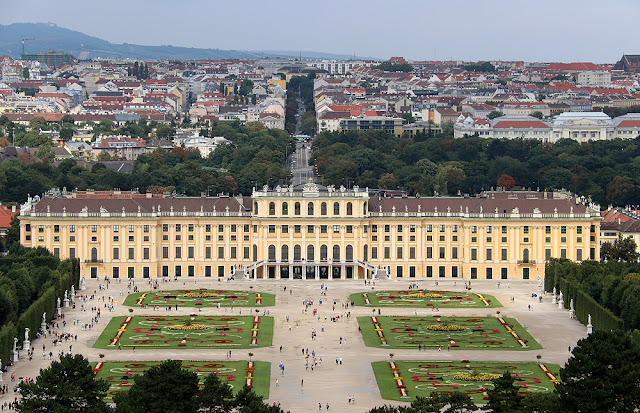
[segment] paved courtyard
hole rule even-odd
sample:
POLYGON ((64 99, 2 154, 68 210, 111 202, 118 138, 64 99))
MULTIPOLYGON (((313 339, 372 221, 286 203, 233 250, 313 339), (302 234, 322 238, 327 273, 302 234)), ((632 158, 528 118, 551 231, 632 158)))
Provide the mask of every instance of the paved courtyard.
MULTIPOLYGON (((271 381, 269 402, 280 402, 283 409, 296 413, 318 411, 318 402, 325 412, 327 402, 332 411, 361 412, 383 404, 398 404, 381 398, 370 362, 388 360, 389 349, 366 347, 358 331, 357 316, 372 315, 372 307, 342 307, 353 292, 407 289, 412 279, 377 281, 375 285, 365 286, 363 281, 328 280, 327 296, 321 295, 321 282, 308 280, 219 281, 212 279, 182 277, 179 281, 159 282, 159 290, 197 288, 206 288, 246 290, 252 285, 254 291, 276 294, 276 307, 261 307, 274 317, 273 347, 232 350, 231 360, 247 360, 249 351, 254 353, 253 360, 271 362, 271 381), (306 369, 303 348, 322 359, 322 366, 306 369), (349 311, 351 316, 332 323, 331 316, 343 315, 349 311), (304 299, 314 300, 305 314, 304 299), (348 404, 349 396, 355 396, 355 404, 348 404), (312 341, 312 328, 318 336, 312 341), (336 358, 342 358, 342 364, 336 364, 336 358), (277 367, 284 363, 284 373, 277 367)), ((576 320, 571 320, 567 311, 552 304, 550 295, 540 303, 531 295, 538 292, 537 280, 504 282, 498 286, 497 280, 473 280, 473 292, 491 294, 503 304, 504 308, 440 308, 441 315, 474 316, 491 316, 500 311, 502 316, 516 318, 542 346, 542 350, 520 351, 471 350, 443 351, 392 350, 395 360, 537 361, 536 355, 542 355, 541 361, 563 365, 569 357, 568 348, 586 335, 586 328, 576 320)), ((46 344, 46 353, 72 349, 72 353, 81 353, 91 361, 100 361, 99 354, 105 354, 104 361, 131 360, 148 361, 162 359, 226 360, 228 349, 168 349, 106 350, 92 347, 111 317, 130 315, 128 308, 121 304, 127 295, 127 279, 113 280, 107 290, 99 290, 98 284, 105 285, 104 281, 87 280, 87 290, 78 293, 94 293, 101 300, 87 300, 88 311, 82 312, 78 301, 75 309, 63 308, 67 326, 56 330, 78 335, 78 341, 68 342, 54 349, 48 338, 32 341, 35 351, 33 361, 23 358, 5 373, 3 384, 10 384, 10 390, 0 402, 14 399, 10 377, 36 377, 39 371, 51 362, 42 358, 42 345, 46 344), (84 330, 71 320, 88 323, 95 314, 89 310, 98 304, 102 307, 100 320, 93 330, 84 330), (112 313, 104 309, 103 297, 114 296, 117 303, 112 313)), ((436 287, 434 279, 418 280, 419 287, 464 292, 463 280, 439 279, 436 287)), ((135 308, 133 315, 188 315, 194 312, 193 308, 161 309, 135 308)), ((381 315, 428 316, 435 314, 432 309, 394 308, 381 307, 381 315)), ((230 315, 231 309, 201 308, 200 315, 230 315)), ((152 290, 148 280, 136 279, 135 286, 141 291, 152 290)), ((233 308, 233 314, 240 314, 241 308, 233 308)))

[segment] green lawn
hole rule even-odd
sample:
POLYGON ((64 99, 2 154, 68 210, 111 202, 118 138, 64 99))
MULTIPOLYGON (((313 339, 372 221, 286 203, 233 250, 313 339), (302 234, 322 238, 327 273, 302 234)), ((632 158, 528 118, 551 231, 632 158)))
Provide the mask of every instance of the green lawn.
POLYGON ((128 295, 124 302, 125 306, 138 306, 143 305, 165 307, 169 306, 190 307, 225 307, 262 307, 275 305, 275 295, 266 293, 247 291, 238 291, 207 289, 200 289, 198 290, 174 290, 142 292, 128 295))
POLYGON ((267 347, 272 345, 273 330, 273 318, 259 316, 197 316, 126 316, 114 317, 106 327, 94 345, 94 348, 113 349, 123 348, 128 349, 135 347, 139 349, 144 348, 220 348, 234 349, 260 347, 267 347), (169 326, 182 325, 191 322, 186 328, 194 329, 198 326, 203 326, 204 330, 171 330, 169 326))
MULTIPOLYGON (((182 367, 188 370, 196 372, 199 377, 199 384, 202 386, 207 376, 213 373, 218 375, 222 381, 232 386, 235 394, 247 383, 248 372, 253 371, 251 385, 255 393, 265 398, 269 398, 270 382, 270 362, 254 361, 251 367, 247 360, 233 361, 204 361, 182 360, 182 367)), ((115 393, 127 390, 129 386, 133 385, 136 376, 141 374, 148 369, 161 363, 161 361, 107 361, 93 363, 93 368, 96 378, 104 379, 109 383, 110 387, 107 393, 107 402, 111 402, 115 393)))
POLYGON ((418 396, 426 397, 433 391, 445 393, 456 391, 468 393, 476 404, 486 404, 486 394, 485 389, 494 387, 491 381, 466 381, 453 377, 459 374, 476 374, 480 373, 501 374, 508 369, 516 379, 516 383, 521 387, 520 392, 552 392, 555 386, 553 380, 557 380, 560 366, 555 364, 528 362, 511 362, 441 361, 400 361, 394 360, 392 365, 389 361, 372 362, 372 365, 378 386, 383 399, 399 401, 412 401, 418 396))
POLYGON ((529 350, 542 348, 536 341, 520 324, 516 319, 504 317, 443 317, 436 315, 424 317, 394 317, 390 316, 366 317, 358 317, 358 322, 365 344, 370 347, 407 348, 418 349, 419 344, 423 349, 437 349, 441 347, 442 351, 446 351, 449 344, 451 350, 465 349, 482 350, 529 350), (462 331, 432 331, 427 328, 436 325, 442 328, 452 329, 456 326, 462 327, 462 331))
POLYGON ((495 297, 478 293, 464 292, 458 292, 434 290, 423 290, 415 289, 413 290, 407 290, 368 292, 364 292, 351 294, 349 298, 357 306, 389 307, 444 308, 488 308, 503 307, 495 297))

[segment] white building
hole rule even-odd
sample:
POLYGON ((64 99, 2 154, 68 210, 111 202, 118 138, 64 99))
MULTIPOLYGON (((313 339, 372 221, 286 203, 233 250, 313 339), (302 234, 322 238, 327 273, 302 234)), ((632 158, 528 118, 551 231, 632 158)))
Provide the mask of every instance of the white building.
POLYGON ((578 73, 577 80, 577 85, 582 86, 607 87, 611 85, 611 73, 607 71, 584 71, 578 73))
POLYGON ((602 140, 613 139, 615 136, 615 126, 611 118, 603 112, 566 112, 557 116, 552 123, 553 134, 552 132, 551 142, 555 142, 561 139, 573 139, 579 142, 586 142, 592 140, 602 140))

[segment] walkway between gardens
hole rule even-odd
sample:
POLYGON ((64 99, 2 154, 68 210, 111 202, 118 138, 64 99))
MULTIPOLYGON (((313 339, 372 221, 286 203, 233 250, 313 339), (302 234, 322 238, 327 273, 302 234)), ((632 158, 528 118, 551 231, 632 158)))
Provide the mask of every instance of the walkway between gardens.
MULTIPOLYGON (((305 280, 218 281, 214 279, 184 278, 177 281, 159 282, 159 290, 193 289, 202 288, 241 290, 268 293, 276 295, 276 307, 264 307, 274 318, 273 347, 232 350, 232 360, 247 360, 249 351, 254 353, 253 360, 271 362, 271 377, 269 402, 280 402, 283 409, 293 413, 318 411, 318 402, 325 412, 327 402, 331 411, 362 412, 376 406, 396 403, 381 398, 370 362, 388 360, 391 351, 395 360, 537 361, 536 355, 542 355, 541 362, 564 365, 569 356, 568 348, 586 335, 586 327, 569 317, 568 311, 552 304, 550 294, 540 303, 531 294, 537 292, 537 281, 503 281, 499 287, 496 280, 472 280, 473 292, 493 295, 505 307, 501 308, 439 308, 440 315, 475 316, 491 316, 500 311, 502 316, 516 318, 544 349, 521 351, 478 350, 424 351, 366 347, 358 330, 357 316, 372 316, 372 307, 343 307, 351 293, 386 290, 406 290, 411 282, 419 282, 419 288, 464 292, 463 279, 437 279, 438 285, 431 279, 384 280, 365 286, 363 281, 328 281, 326 296, 321 294, 321 282, 305 280), (349 311, 351 316, 332 323, 330 316, 343 315, 349 311), (313 352, 322 365, 311 369, 313 352), (305 314, 304 299, 314 300, 305 314), (349 404, 349 396, 355 396, 355 403, 349 404), (284 374, 278 366, 284 363, 284 374), (316 338, 311 338, 315 328, 316 338)), ((103 301, 87 301, 88 308, 97 305, 102 306, 100 322, 93 330, 83 330, 72 322, 74 318, 87 324, 93 315, 90 311, 82 312, 80 306, 62 309, 68 326, 55 329, 78 335, 78 340, 53 348, 48 338, 31 341, 35 350, 32 362, 23 358, 5 373, 3 383, 9 385, 10 391, 0 399, 0 404, 15 399, 13 388, 19 377, 35 378, 41 368, 47 367, 51 361, 42 359, 42 346, 46 345, 46 354, 63 350, 82 354, 92 362, 100 361, 99 354, 105 354, 103 361, 132 360, 146 361, 167 359, 198 360, 226 360, 228 349, 192 349, 188 348, 107 350, 92 347, 112 317, 130 315, 129 308, 134 308, 133 315, 188 315, 196 312, 203 315, 230 315, 230 309, 175 307, 169 312, 163 307, 157 310, 152 308, 126 307, 121 304, 127 295, 127 279, 112 280, 108 290, 99 290, 98 284, 105 285, 104 281, 89 279, 86 290, 77 293, 91 293, 95 290, 98 297, 113 295, 118 303, 113 312, 105 311, 103 301), (16 377, 16 382, 11 383, 12 372, 16 377)), ((397 307, 380 307, 382 316, 434 316, 434 310, 425 308, 397 307)), ((147 279, 136 279, 135 284, 140 291, 152 290, 147 279)), ((250 315, 251 308, 233 308, 233 314, 250 315)))

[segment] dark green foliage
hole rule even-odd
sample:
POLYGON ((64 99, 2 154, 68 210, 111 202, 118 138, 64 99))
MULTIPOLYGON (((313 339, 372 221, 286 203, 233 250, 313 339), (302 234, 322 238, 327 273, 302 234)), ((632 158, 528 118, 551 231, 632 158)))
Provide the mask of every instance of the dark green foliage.
POLYGON ((579 412, 596 412, 600 411, 631 412, 637 411, 640 407, 640 344, 628 334, 621 331, 596 331, 586 338, 579 341, 566 365, 560 372, 560 383, 557 390, 560 396, 561 406, 568 411, 579 412))
POLYGON ((429 397, 422 397, 418 396, 414 401, 412 401, 410 406, 389 406, 385 405, 380 407, 376 407, 368 411, 368 413, 438 413, 442 412, 449 413, 460 413, 470 411, 475 411, 477 407, 470 397, 470 396, 462 392, 455 391, 451 393, 432 392, 429 397))
POLYGON ((377 65, 372 67, 372 69, 376 69, 391 72, 404 72, 409 73, 413 71, 413 66, 407 63, 392 63, 389 61, 385 61, 377 65))
POLYGON ((480 64, 476 64, 465 66, 466 71, 477 72, 495 72, 496 68, 489 62, 484 62, 480 64))
POLYGON ((197 400, 202 412, 215 413, 225 413, 231 410, 236 404, 231 387, 226 383, 220 381, 219 377, 215 374, 210 374, 205 380, 204 385, 200 393, 197 397, 197 400))
POLYGON ((475 194, 495 186, 502 175, 514 177, 517 187, 548 190, 565 188, 592 199, 595 203, 625 205, 640 204, 640 167, 635 166, 640 158, 640 145, 634 140, 593 141, 581 144, 565 138, 552 145, 535 140, 514 139, 510 140, 486 139, 473 136, 454 139, 447 133, 435 134, 427 129, 411 137, 405 135, 398 137, 388 132, 372 131, 325 132, 318 134, 314 142, 314 162, 325 184, 338 184, 346 178, 330 173, 341 169, 333 165, 347 161, 353 162, 359 167, 355 178, 347 177, 361 187, 377 188, 380 179, 386 174, 391 174, 397 178, 399 188, 414 194, 431 195, 436 190, 441 194, 456 194, 458 190, 464 193, 475 194), (419 166, 421 160, 426 158, 437 166, 437 171, 425 174, 419 166))
POLYGON ((56 413, 71 412, 77 412, 98 413, 111 411, 103 400, 109 386, 105 380, 94 380, 94 372, 86 359, 81 354, 61 356, 60 361, 53 361, 47 369, 43 369, 35 381, 29 382, 23 382, 19 385, 22 396, 15 411, 26 413, 37 412, 52 412, 56 413))
POLYGON ((519 410, 522 402, 521 396, 519 396, 519 387, 515 382, 515 380, 509 371, 505 371, 502 376, 493 380, 494 388, 487 390, 488 398, 488 402, 483 408, 484 411, 488 411, 494 413, 511 413, 519 410))
POLYGON ((601 245, 601 259, 607 261, 621 261, 626 262, 637 261, 638 257, 638 253, 636 251, 636 244, 632 237, 623 238, 621 234, 618 239, 615 240, 613 244, 606 242, 601 245))

